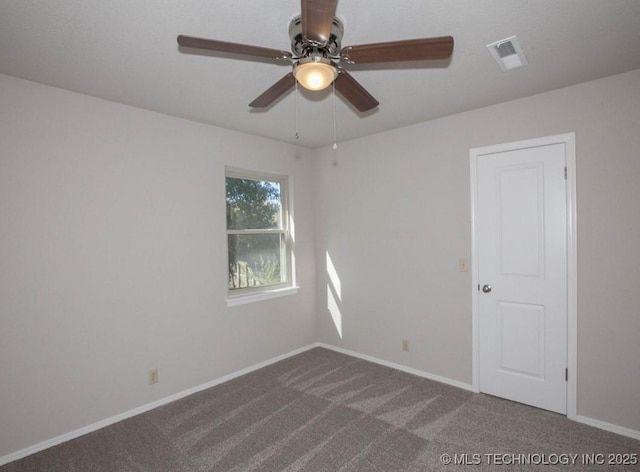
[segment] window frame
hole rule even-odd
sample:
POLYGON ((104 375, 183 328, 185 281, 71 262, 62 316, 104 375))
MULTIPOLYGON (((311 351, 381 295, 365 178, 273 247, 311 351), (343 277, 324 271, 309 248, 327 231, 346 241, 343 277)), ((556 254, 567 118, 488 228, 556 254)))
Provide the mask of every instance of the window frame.
POLYGON ((290 218, 292 214, 291 202, 292 203, 290 183, 291 179, 289 175, 257 171, 225 166, 225 221, 227 261, 226 268, 227 300, 227 306, 233 306, 277 297, 297 293, 293 263, 293 240, 290 227, 290 218), (284 247, 281 251, 280 258, 281 273, 285 281, 270 285, 239 288, 233 290, 229 288, 229 236, 233 234, 249 235, 256 234, 280 234, 282 238, 284 247), (258 229, 228 229, 226 219, 226 178, 274 182, 280 184, 280 205, 281 209, 280 222, 280 228, 258 229))

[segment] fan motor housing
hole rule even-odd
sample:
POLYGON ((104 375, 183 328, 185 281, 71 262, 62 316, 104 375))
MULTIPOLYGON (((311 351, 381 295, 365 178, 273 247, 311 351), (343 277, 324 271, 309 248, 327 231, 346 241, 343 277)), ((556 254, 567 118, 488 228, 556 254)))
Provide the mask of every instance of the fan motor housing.
POLYGON ((291 22, 289 28, 289 34, 291 41, 291 47, 293 54, 299 57, 304 57, 314 51, 320 52, 326 57, 335 57, 339 55, 341 48, 341 42, 344 31, 343 23, 336 17, 334 17, 331 28, 331 33, 327 44, 318 44, 309 40, 302 35, 302 19, 299 14, 291 22))

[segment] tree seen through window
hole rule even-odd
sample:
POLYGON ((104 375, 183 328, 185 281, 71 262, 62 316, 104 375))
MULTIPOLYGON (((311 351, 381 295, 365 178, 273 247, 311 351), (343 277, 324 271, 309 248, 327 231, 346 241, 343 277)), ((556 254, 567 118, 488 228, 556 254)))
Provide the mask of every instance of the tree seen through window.
POLYGON ((268 180, 227 176, 226 181, 226 192, 229 276, 228 287, 230 291, 255 287, 271 286, 287 282, 286 264, 287 234, 283 222, 282 187, 281 182, 268 180))

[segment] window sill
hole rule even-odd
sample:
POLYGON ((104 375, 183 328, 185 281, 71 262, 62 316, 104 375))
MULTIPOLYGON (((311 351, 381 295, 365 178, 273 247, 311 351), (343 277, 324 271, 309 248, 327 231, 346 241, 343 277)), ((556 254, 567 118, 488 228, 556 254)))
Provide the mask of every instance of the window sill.
POLYGON ((226 301, 227 307, 231 307, 275 298, 297 294, 299 286, 289 287, 271 290, 266 290, 266 291, 233 297, 229 297, 226 301))

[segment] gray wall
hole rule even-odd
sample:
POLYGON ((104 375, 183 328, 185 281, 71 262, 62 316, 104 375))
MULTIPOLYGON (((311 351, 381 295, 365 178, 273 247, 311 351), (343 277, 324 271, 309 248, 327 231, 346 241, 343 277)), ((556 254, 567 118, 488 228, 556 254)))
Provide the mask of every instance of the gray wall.
POLYGON ((319 340, 464 383, 471 383, 471 306, 469 273, 458 272, 458 258, 470 256, 469 148, 573 131, 577 139, 579 301, 578 306, 578 414, 640 431, 640 355, 640 184, 640 71, 636 71, 341 144, 338 149, 309 150, 128 107, 0 75, 0 430, 0 457, 220 377, 319 340), (298 295, 230 308, 225 306, 226 254, 224 223, 224 165, 293 175, 294 186, 298 295), (342 339, 327 308, 327 284, 332 283, 333 311, 340 310, 342 339), (159 367, 160 384, 147 386, 147 370, 159 367), (335 266, 334 280, 329 282, 326 269, 327 253, 335 266), (401 338, 410 339, 410 353, 401 352, 401 338))
POLYGON ((21 449, 212 380, 282 354, 315 341, 315 265, 311 169, 304 151, 289 145, 206 126, 0 75, 0 362, 0 457, 21 449), (226 307, 226 253, 224 169, 227 165, 293 175, 296 221, 296 256, 300 289, 298 295, 230 308, 226 307), (158 367, 160 382, 154 386, 147 385, 147 370, 158 367))
POLYGON ((469 152, 471 148, 569 132, 576 132, 577 162, 578 274, 578 415, 640 431, 640 219, 640 70, 440 119, 341 144, 337 150, 329 148, 319 150, 315 162, 318 276, 318 338, 323 342, 468 384, 472 383, 471 320, 471 274, 458 272, 459 257, 470 258, 471 246, 469 152), (337 297, 325 267, 328 253, 341 287, 341 297, 337 297), (342 322, 342 339, 337 331, 334 312, 339 311, 342 322), (401 352, 401 339, 410 339, 410 352, 401 352))

